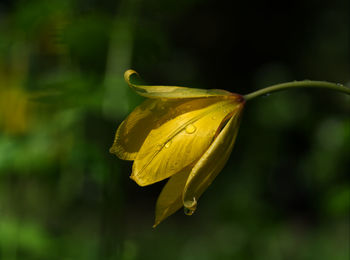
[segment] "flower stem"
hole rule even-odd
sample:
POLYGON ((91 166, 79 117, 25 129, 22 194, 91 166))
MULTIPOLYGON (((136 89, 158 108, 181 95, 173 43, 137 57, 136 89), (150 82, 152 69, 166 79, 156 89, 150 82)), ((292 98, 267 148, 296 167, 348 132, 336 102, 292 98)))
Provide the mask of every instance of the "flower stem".
POLYGON ((244 95, 244 99, 248 101, 249 100, 253 99, 262 95, 271 94, 269 93, 280 91, 291 88, 322 88, 329 89, 335 91, 342 92, 346 94, 350 95, 350 88, 347 87, 341 84, 332 83, 323 81, 315 81, 305 80, 303 81, 297 81, 284 83, 273 85, 246 95, 244 95))

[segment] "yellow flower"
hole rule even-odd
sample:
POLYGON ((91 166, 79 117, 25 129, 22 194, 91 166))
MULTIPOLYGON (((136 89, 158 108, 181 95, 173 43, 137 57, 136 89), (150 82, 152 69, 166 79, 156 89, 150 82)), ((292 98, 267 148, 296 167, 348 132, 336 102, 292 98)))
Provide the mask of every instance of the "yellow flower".
POLYGON ((123 160, 134 160, 131 177, 138 185, 145 186, 170 178, 164 187, 157 201, 154 227, 183 206, 186 214, 191 215, 196 208, 198 199, 211 183, 224 166, 232 150, 238 130, 241 113, 245 103, 244 97, 224 90, 209 90, 170 86, 144 86, 132 84, 130 80, 131 75, 136 74, 134 70, 129 70, 125 72, 125 79, 129 86, 140 95, 148 98, 129 115, 121 124, 116 133, 114 143, 110 151, 123 160))

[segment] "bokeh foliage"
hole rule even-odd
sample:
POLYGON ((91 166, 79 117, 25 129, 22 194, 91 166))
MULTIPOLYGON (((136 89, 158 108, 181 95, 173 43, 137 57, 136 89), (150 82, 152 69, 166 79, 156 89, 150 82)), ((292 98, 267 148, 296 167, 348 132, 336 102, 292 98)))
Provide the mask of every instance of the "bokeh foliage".
POLYGON ((311 79, 349 83, 349 2, 344 0, 322 3, 315 1, 232 3, 219 4, 214 1, 183 0, 155 1, 130 0, 114 1, 45 0, 0 2, 0 259, 126 259, 296 259, 349 259, 350 161, 350 98, 325 91, 298 90, 275 94, 248 103, 246 108, 234 151, 226 167, 201 199, 197 212, 190 218, 179 212, 153 230, 154 205, 162 184, 141 188, 128 179, 132 164, 118 160, 108 152, 117 126, 142 99, 128 89, 123 79, 123 72, 131 67, 138 71, 146 83, 192 86, 202 88, 220 88, 244 94, 274 83, 294 80, 311 79))

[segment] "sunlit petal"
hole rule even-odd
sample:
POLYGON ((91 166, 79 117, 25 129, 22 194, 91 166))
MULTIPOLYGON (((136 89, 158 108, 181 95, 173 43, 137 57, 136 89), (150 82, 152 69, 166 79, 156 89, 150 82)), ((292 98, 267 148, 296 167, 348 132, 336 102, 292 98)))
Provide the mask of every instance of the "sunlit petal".
POLYGON ((134 160, 136 157, 136 155, 150 131, 154 128, 161 122, 161 118, 169 112, 169 107, 175 105, 168 102, 164 102, 160 100, 146 100, 131 113, 121 124, 118 128, 116 133, 114 142, 109 152, 116 154, 120 158, 126 160, 134 160))
POLYGON ((151 130, 138 153, 133 166, 132 178, 141 186, 148 185, 162 180, 178 172, 190 164, 199 159, 208 148, 212 141, 219 127, 223 120, 228 114, 232 113, 239 104, 236 99, 230 98, 208 98, 190 101, 176 108, 181 111, 187 106, 193 110, 179 115, 163 124, 158 128, 151 130))
POLYGON ((138 151, 139 151, 147 136, 151 130, 157 128, 166 122, 183 113, 186 113, 190 111, 200 109, 218 101, 218 98, 210 98, 204 102, 196 100, 190 99, 179 100, 165 101, 161 99, 149 99, 143 102, 140 106, 136 107, 130 115, 121 123, 116 132, 114 142, 109 152, 116 154, 120 159, 127 160, 134 160, 138 151))
POLYGON ((130 76, 138 73, 133 70, 127 70, 124 75, 126 81, 133 90, 138 94, 145 97, 150 98, 176 99, 193 98, 209 97, 222 96, 226 96, 233 94, 225 90, 215 89, 210 89, 210 90, 173 86, 147 86, 132 84, 130 81, 130 76))
POLYGON ((229 121, 208 149, 198 161, 193 168, 185 185, 183 197, 184 206, 193 212, 196 208, 198 199, 212 182, 224 166, 232 150, 238 132, 238 128, 242 107, 243 109, 243 104, 239 105, 229 121))

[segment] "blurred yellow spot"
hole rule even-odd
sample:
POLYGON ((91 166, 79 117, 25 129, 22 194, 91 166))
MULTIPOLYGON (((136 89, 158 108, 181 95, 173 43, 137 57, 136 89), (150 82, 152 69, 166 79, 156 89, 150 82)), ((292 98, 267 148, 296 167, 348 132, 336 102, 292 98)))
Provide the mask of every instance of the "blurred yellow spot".
POLYGON ((0 128, 4 133, 16 135, 17 134, 21 134, 27 131, 29 127, 30 116, 28 96, 22 89, 13 87, 9 88, 0 88, 0 128))

